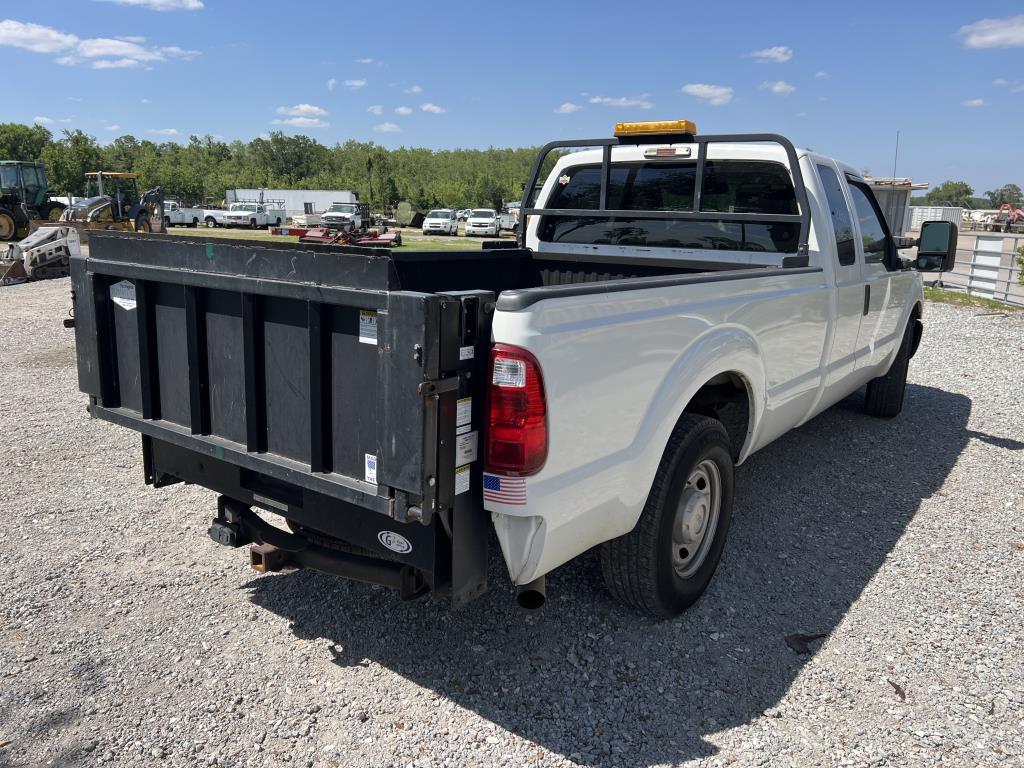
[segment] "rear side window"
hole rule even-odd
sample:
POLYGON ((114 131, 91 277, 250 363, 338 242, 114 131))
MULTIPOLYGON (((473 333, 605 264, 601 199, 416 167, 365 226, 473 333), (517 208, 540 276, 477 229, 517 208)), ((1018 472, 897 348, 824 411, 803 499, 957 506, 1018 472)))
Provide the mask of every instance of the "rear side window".
MULTIPOLYGON (((799 225, 794 223, 730 222, 715 220, 715 212, 744 213, 797 214, 798 208, 789 172, 782 164, 766 161, 710 160, 705 163, 702 211, 710 213, 706 220, 645 219, 642 215, 626 218, 596 216, 564 217, 543 217, 539 231, 541 241, 560 243, 619 245, 793 253, 798 249, 799 225)), ((615 163, 610 170, 607 208, 628 211, 693 211, 696 161, 685 162, 615 163)), ((599 204, 601 167, 582 166, 567 170, 560 178, 545 208, 596 209, 599 204)))
POLYGON ((7 187, 18 187, 18 170, 16 166, 10 165, 12 166, 0 166, 0 186, 7 187))
POLYGON ((856 257, 854 235, 851 216, 842 188, 839 177, 831 167, 818 164, 817 169, 826 194, 831 216, 835 237, 838 261, 839 265, 846 266, 854 265, 856 257))

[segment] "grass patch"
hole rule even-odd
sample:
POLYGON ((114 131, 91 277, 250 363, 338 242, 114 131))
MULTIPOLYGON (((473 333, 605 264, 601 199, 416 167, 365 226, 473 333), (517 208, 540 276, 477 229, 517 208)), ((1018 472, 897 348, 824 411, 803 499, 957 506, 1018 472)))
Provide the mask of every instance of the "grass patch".
POLYGON ((966 294, 961 292, 951 291, 933 287, 924 287, 924 295, 926 299, 933 301, 961 306, 975 307, 999 311, 1014 312, 1020 312, 1023 308, 1007 304, 1000 301, 966 294))
MULTIPOLYGON (((417 229, 402 229, 402 249, 428 251, 445 251, 456 250, 479 251, 484 238, 476 238, 441 236, 425 236, 417 229)), ((169 235, 218 238, 222 239, 285 243, 298 243, 299 237, 271 235, 265 230, 253 230, 220 228, 204 228, 172 227, 167 230, 169 235)), ((511 239, 510 235, 501 239, 511 239)))

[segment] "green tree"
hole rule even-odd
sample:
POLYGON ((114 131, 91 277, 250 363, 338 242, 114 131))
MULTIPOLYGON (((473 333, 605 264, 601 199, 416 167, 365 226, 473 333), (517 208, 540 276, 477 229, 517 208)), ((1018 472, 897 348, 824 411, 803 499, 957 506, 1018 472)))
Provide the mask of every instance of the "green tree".
POLYGON ((72 131, 65 130, 63 138, 45 146, 41 153, 41 158, 46 167, 51 189, 58 193, 83 194, 85 189, 85 180, 84 175, 87 171, 102 170, 102 154, 95 138, 86 134, 78 129, 72 131))
POLYGON ((1016 207, 1020 207, 1024 202, 1024 195, 1020 186, 1016 184, 1010 183, 1002 186, 994 190, 988 191, 985 194, 992 206, 997 207, 1004 203, 1008 203, 1016 207))
POLYGON ((956 181, 950 180, 942 183, 932 189, 924 196, 925 204, 930 205, 945 205, 962 206, 968 203, 974 195, 973 187, 965 181, 956 181))
POLYGON ((28 126, 16 123, 0 123, 0 159, 5 160, 37 161, 41 158, 43 149, 52 142, 52 135, 48 129, 38 125, 28 126))

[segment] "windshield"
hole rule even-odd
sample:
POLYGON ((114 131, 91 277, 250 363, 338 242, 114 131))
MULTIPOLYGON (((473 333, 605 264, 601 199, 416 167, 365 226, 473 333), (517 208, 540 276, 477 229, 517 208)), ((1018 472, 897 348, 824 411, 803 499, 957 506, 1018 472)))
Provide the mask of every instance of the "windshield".
POLYGON ((471 212, 470 217, 473 218, 494 218, 496 214, 495 215, 495 211, 487 209, 476 209, 471 212))
POLYGON ((438 210, 432 210, 427 214, 426 218, 439 218, 446 219, 451 218, 451 211, 447 209, 440 209, 438 210))
POLYGON ((356 212, 357 208, 355 204, 341 204, 337 203, 331 205, 327 212, 334 212, 352 214, 356 212))
POLYGON ((257 206, 254 204, 235 203, 231 205, 230 210, 235 211, 239 211, 256 212, 257 206))

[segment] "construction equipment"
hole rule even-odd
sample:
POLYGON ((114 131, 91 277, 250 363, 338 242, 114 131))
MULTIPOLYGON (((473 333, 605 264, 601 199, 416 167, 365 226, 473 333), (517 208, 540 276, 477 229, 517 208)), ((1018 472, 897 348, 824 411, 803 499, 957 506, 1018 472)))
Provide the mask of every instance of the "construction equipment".
POLYGON ((1001 231, 1007 233, 1016 232, 1024 228, 1024 210, 1016 208, 1009 203, 1004 203, 998 207, 997 213, 987 216, 983 221, 984 230, 992 232, 995 231, 1001 231))
POLYGON ((43 223, 18 243, 8 246, 7 253, 0 257, 0 285, 24 281, 68 276, 70 258, 87 239, 89 231, 110 230, 145 232, 165 232, 163 189, 157 187, 138 196, 136 181, 137 173, 90 172, 86 174, 86 197, 76 201, 62 212, 58 221, 43 223))
POLYGON ((2 160, 0 164, 0 241, 8 241, 21 238, 28 234, 31 220, 56 221, 64 210, 64 204, 48 200, 49 190, 44 166, 40 163, 8 160, 2 160))
POLYGON ((381 230, 376 229, 362 232, 321 227, 310 229, 299 238, 299 242, 343 246, 378 246, 397 247, 402 245, 401 232, 389 232, 386 227, 381 230))

